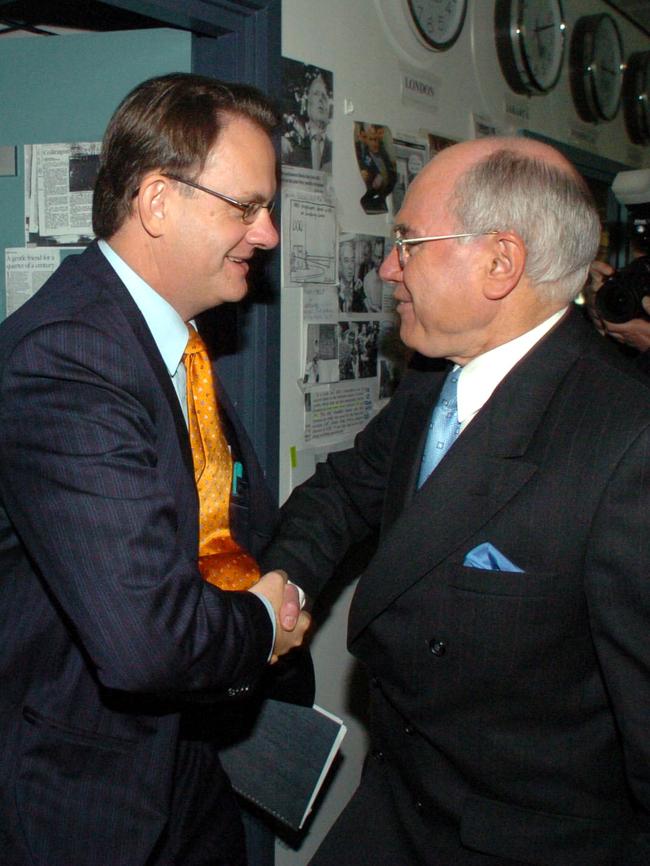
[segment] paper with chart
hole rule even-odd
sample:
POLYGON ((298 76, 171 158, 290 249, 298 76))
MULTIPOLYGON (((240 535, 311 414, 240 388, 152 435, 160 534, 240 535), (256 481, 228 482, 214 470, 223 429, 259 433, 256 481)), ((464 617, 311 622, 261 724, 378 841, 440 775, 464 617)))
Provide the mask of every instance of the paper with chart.
POLYGON ((289 250, 285 260, 286 264, 285 283, 293 285, 317 284, 326 285, 335 285, 337 280, 336 269, 336 232, 335 209, 333 205, 327 202, 289 196, 285 205, 285 235, 289 240, 289 250))

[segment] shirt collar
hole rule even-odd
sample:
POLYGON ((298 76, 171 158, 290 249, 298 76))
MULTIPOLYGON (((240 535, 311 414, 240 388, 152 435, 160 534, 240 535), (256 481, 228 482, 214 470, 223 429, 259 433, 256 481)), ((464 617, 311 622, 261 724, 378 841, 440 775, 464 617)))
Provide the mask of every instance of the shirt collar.
POLYGON ((188 328, 174 308, 157 292, 144 281, 109 245, 105 240, 99 240, 98 246, 125 286, 143 316, 170 375, 174 375, 182 358, 188 339, 188 328))
POLYGON ((321 124, 316 123, 312 123, 312 121, 308 120, 305 127, 308 135, 312 139, 317 138, 324 141, 325 137, 326 126, 321 124))
POLYGON ((495 389, 510 371, 530 350, 562 317, 568 308, 564 307, 531 330, 506 343, 499 346, 473 359, 462 368, 458 383, 458 418, 462 429, 474 417, 487 401, 495 389))

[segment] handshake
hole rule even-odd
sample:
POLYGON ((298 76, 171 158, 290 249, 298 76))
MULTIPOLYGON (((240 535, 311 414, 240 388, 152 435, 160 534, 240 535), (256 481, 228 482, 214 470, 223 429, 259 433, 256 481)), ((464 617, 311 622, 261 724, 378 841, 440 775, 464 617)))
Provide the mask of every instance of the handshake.
POLYGON ((264 575, 249 591, 265 598, 270 602, 275 613, 276 625, 276 636, 270 663, 274 663, 293 648, 302 644, 305 633, 311 622, 311 618, 307 612, 300 609, 299 591, 295 585, 288 583, 288 575, 282 571, 271 571, 264 575))

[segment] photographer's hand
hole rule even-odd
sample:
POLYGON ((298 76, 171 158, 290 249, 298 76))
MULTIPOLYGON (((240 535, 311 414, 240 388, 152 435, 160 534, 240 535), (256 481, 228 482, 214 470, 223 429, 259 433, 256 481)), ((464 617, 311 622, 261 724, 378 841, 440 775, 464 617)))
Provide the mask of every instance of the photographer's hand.
MULTIPOLYGON (((614 323, 602 321, 605 332, 607 334, 617 341, 632 347, 643 353, 650 349, 650 321, 640 318, 635 318, 623 323, 614 323)), ((647 296, 642 299, 642 304, 646 313, 650 316, 650 298, 647 296)))
POLYGON ((589 278, 584 288, 583 293, 587 310, 597 330, 604 336, 607 332, 604 323, 599 315, 595 305, 595 301, 597 293, 607 279, 615 273, 614 268, 606 262, 598 260, 594 260, 590 266, 589 273, 589 278))

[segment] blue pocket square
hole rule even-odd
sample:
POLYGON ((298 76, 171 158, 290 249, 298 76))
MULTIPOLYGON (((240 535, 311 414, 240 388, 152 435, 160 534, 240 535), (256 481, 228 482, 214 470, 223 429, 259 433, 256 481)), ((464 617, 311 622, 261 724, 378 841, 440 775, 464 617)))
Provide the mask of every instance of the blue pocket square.
POLYGON ((523 573, 523 569, 520 568, 513 563, 491 544, 486 542, 477 546, 466 555, 463 564, 465 566, 486 570, 494 570, 508 572, 519 572, 523 573))

